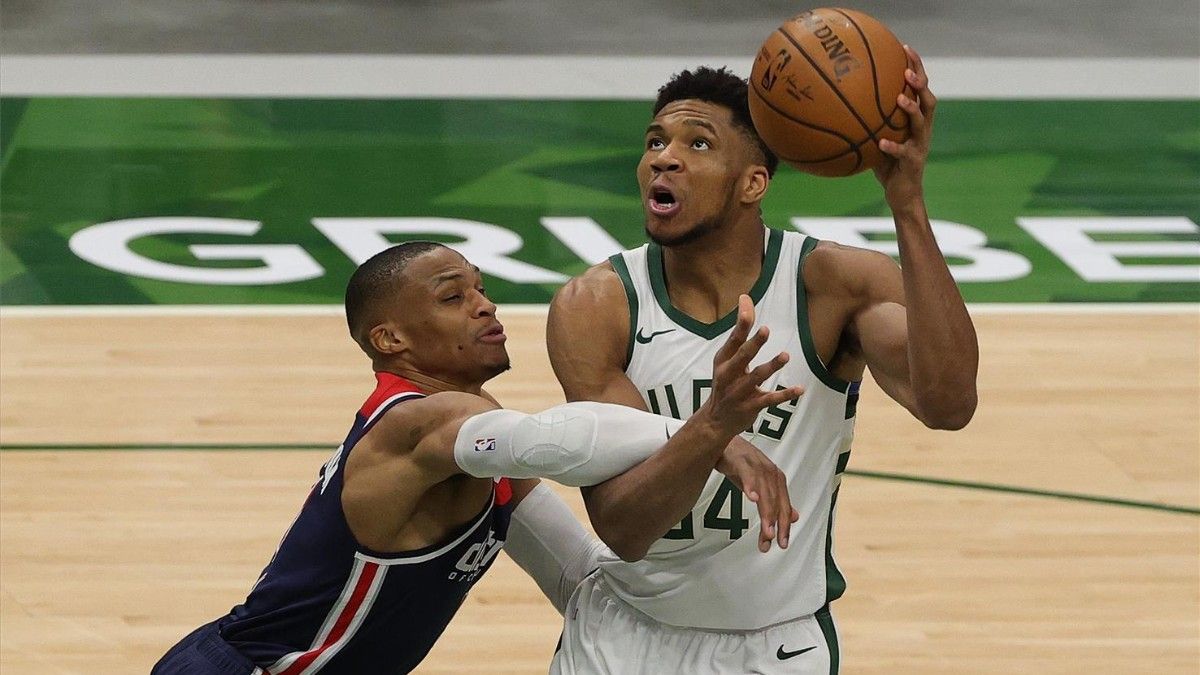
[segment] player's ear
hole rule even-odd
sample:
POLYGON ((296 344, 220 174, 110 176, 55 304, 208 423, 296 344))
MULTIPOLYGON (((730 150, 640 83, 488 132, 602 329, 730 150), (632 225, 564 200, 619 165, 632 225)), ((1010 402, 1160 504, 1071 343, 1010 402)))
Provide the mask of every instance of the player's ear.
POLYGON ((750 163, 742 175, 740 196, 741 202, 745 204, 756 204, 764 198, 769 184, 770 178, 766 167, 760 164, 750 163))
POLYGON ((392 355, 400 353, 408 349, 408 341, 398 326, 392 322, 384 322, 371 328, 368 334, 368 340, 377 353, 384 355, 392 355))

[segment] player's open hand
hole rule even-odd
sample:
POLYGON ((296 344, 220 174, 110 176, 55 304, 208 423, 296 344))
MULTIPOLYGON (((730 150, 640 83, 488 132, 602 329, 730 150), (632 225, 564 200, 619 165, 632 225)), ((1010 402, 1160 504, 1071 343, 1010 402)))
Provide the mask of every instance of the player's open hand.
POLYGON ((770 360, 752 369, 748 366, 769 338, 769 328, 762 326, 750 336, 754 320, 754 307, 748 295, 740 295, 737 321, 727 341, 714 357, 713 378, 711 396, 698 413, 706 414, 717 427, 730 435, 738 433, 750 426, 763 408, 788 401, 803 394, 803 387, 794 386, 767 393, 759 388, 766 379, 781 369, 789 361, 789 355, 783 351, 770 360))
POLYGON ((902 93, 897 96, 897 104, 909 115, 909 138, 903 144, 884 139, 878 142, 880 150, 891 158, 875 168, 875 175, 884 187, 887 200, 893 210, 907 206, 911 200, 922 196, 923 173, 931 142, 933 121, 937 100, 929 88, 929 79, 920 56, 906 44, 904 48, 911 66, 905 71, 906 82, 916 94, 916 100, 902 93))
POLYGON ((760 519, 760 529, 758 546, 760 551, 767 552, 774 539, 781 548, 787 548, 791 523, 796 522, 799 516, 791 503, 785 474, 755 446, 739 437, 735 437, 728 446, 716 466, 716 470, 727 476, 757 507, 760 519))

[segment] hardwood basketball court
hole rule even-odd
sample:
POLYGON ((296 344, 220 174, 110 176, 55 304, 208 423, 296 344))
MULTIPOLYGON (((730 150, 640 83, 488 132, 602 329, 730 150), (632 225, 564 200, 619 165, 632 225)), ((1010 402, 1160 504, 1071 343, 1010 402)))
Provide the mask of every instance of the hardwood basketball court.
MULTIPOLYGON (((1200 315, 1193 310, 1132 313, 975 312, 982 351, 979 412, 969 428, 957 434, 925 430, 869 383, 864 383, 857 437, 839 509, 835 551, 850 587, 834 609, 843 641, 843 673, 1196 673, 1200 643, 1200 449, 1200 315)), ((305 316, 267 314, 32 316, 8 311, 0 324, 0 380, 4 453, 0 452, 4 673, 144 673, 165 649, 196 625, 219 616, 243 598, 298 509, 319 467, 341 439, 372 383, 368 364, 347 337, 337 312, 305 316)), ((520 570, 503 557, 477 587, 418 673, 544 673, 559 635, 559 617, 520 570)), ((543 352, 544 313, 516 308, 502 314, 515 367, 490 388, 507 406, 532 411, 562 400, 543 352)), ((558 489, 583 517, 576 491, 558 489)))

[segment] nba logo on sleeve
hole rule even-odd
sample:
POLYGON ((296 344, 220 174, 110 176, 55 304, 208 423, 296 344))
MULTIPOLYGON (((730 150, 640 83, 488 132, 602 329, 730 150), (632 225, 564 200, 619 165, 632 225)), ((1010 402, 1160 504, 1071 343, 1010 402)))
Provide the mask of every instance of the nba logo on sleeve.
POLYGON ((496 439, 494 438, 475 439, 474 448, 476 452, 488 452, 495 451, 496 447, 496 439))

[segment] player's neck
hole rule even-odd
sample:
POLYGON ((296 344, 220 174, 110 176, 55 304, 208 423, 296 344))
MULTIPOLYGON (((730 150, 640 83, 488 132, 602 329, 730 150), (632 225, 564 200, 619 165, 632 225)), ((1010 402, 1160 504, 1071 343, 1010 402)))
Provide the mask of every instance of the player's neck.
POLYGON ((393 364, 375 368, 394 374, 407 380, 416 386, 424 393, 428 395, 450 391, 481 395, 483 382, 459 382, 452 378, 428 374, 418 370, 407 364, 393 364))
POLYGON ((701 238, 680 246, 663 247, 663 268, 669 297, 676 308, 703 322, 710 323, 724 316, 736 306, 739 294, 749 293, 760 275, 763 262, 767 230, 756 216, 753 222, 744 222, 716 230, 701 238))

